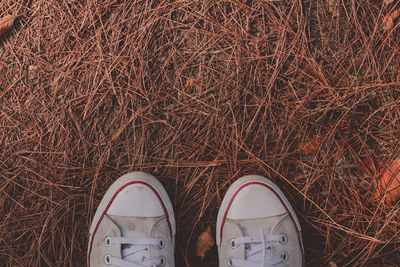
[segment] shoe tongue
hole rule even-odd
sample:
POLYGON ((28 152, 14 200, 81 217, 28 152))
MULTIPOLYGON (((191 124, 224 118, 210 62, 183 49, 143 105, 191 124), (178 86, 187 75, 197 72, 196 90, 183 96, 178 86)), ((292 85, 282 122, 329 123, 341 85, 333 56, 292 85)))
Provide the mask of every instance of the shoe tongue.
MULTIPOLYGON (((158 220, 160 220, 160 217, 129 217, 113 215, 108 216, 113 220, 120 230, 122 237, 139 238, 144 238, 151 237, 153 227, 158 220)), ((129 261, 140 262, 148 258, 148 246, 142 245, 122 245, 122 255, 129 254, 123 258, 129 261), (129 253, 130 250, 138 248, 140 249, 141 246, 144 249, 138 253, 129 253)))
POLYGON ((119 228, 121 233, 121 236, 125 237, 138 238, 147 237, 151 237, 151 232, 155 224, 161 217, 130 217, 111 215, 109 216, 119 228))

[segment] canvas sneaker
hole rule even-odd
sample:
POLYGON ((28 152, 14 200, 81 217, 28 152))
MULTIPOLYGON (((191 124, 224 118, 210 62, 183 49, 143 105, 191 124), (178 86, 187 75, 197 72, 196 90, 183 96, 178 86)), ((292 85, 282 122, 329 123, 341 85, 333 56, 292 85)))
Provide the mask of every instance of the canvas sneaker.
POLYGON ((91 226, 88 250, 88 267, 107 266, 121 266, 125 267, 132 266, 174 266, 174 254, 175 220, 171 202, 164 188, 158 180, 150 174, 139 172, 133 172, 124 175, 115 181, 107 191, 100 203, 96 212, 91 226))
POLYGON ((304 255, 300 225, 294 211, 289 202, 277 186, 271 181, 265 177, 254 175, 249 175, 239 179, 232 184, 225 195, 218 213, 216 235, 219 258, 219 266, 304 266, 304 255))

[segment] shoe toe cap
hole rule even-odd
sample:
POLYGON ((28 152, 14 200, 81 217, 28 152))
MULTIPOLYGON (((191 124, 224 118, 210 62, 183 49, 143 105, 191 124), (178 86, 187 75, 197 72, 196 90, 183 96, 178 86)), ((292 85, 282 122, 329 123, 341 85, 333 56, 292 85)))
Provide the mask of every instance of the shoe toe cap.
POLYGON ((133 184, 124 188, 118 193, 108 209, 107 214, 112 215, 124 216, 143 217, 158 217, 164 215, 164 211, 162 207, 161 203, 159 199, 155 193, 149 186, 142 184, 133 184))
POLYGON ((269 217, 283 214, 287 212, 280 198, 278 197, 279 193, 274 191, 266 185, 265 186, 258 184, 254 184, 252 185, 248 185, 241 189, 236 192, 237 193, 232 199, 231 205, 228 212, 227 217, 234 220, 243 219, 251 219, 269 217))

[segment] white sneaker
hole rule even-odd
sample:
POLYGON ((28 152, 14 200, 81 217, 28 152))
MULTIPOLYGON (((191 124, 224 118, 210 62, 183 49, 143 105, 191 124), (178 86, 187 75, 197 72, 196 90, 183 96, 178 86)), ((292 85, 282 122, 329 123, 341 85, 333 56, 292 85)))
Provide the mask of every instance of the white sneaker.
POLYGON ((228 190, 222 202, 218 215, 217 222, 216 237, 219 256, 219 266, 304 266, 304 251, 302 242, 300 224, 291 206, 285 196, 275 184, 265 177, 254 175, 249 175, 241 178, 234 182, 228 190))
POLYGON ((114 182, 105 194, 96 212, 91 226, 88 250, 88 267, 103 266, 174 266, 174 255, 175 219, 171 202, 164 188, 156 178, 149 174, 138 172, 133 172, 124 175, 114 182))

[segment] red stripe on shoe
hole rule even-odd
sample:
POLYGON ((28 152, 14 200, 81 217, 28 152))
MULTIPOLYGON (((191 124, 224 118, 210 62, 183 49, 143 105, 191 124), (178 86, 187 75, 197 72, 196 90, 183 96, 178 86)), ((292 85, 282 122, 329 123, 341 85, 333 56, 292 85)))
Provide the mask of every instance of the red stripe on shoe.
POLYGON ((222 241, 223 227, 228 213, 231 205, 234 199, 239 192, 244 188, 250 185, 260 185, 266 187, 272 191, 276 196, 279 200, 281 202, 293 223, 294 223, 298 237, 298 239, 300 246, 302 254, 304 257, 304 253, 301 238, 301 234, 299 229, 290 211, 281 198, 273 188, 268 185, 264 183, 258 182, 249 182, 239 187, 236 191, 232 197, 229 202, 222 221, 220 231, 220 246, 222 241))
POLYGON ((90 240, 88 258, 88 267, 90 267, 90 256, 91 254, 94 237, 96 233, 100 223, 106 213, 114 200, 119 193, 125 188, 130 185, 135 184, 141 184, 146 186, 150 188, 155 194, 159 200, 166 216, 167 221, 171 236, 173 239, 172 228, 167 210, 164 203, 163 202, 160 195, 158 193, 151 185, 145 182, 141 181, 132 181, 125 184, 118 189, 114 194, 110 200, 97 223, 90 240))

